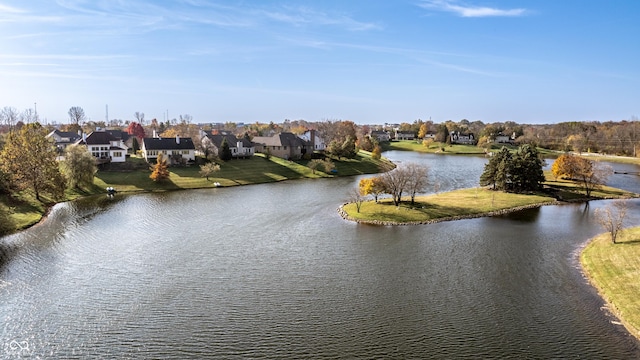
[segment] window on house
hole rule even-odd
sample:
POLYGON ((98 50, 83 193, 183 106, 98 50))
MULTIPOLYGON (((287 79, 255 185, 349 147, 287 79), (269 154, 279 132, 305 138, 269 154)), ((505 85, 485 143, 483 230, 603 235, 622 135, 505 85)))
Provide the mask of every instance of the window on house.
POLYGON ((113 155, 115 157, 122 157, 122 152, 114 152, 113 155))

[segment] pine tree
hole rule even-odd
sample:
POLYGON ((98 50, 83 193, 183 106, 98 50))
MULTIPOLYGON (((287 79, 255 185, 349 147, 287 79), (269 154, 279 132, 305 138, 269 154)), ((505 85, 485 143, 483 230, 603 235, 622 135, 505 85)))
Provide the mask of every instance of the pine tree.
POLYGON ((224 161, 228 161, 232 159, 232 153, 229 145, 226 138, 223 138, 221 145, 220 158, 220 159, 224 161))

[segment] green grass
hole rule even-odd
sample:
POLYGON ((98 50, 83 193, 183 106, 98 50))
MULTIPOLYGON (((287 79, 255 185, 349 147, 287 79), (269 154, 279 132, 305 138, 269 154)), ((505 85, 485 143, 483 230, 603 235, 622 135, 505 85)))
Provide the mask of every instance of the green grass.
POLYGON ((636 337, 640 337, 640 293, 640 227, 626 229, 620 233, 616 244, 611 243, 609 234, 603 234, 596 237, 589 243, 581 253, 580 260, 586 275, 608 304, 611 311, 616 314, 631 333, 636 337))
POLYGON ((391 199, 383 199, 378 202, 368 201, 363 203, 359 213, 354 203, 346 204, 343 209, 351 218, 356 220, 374 222, 379 221, 383 222, 402 223, 427 222, 459 217, 469 217, 504 210, 554 202, 553 196, 516 194, 488 190, 483 188, 471 188, 426 196, 416 197, 415 205, 410 205, 408 198, 398 206, 394 205, 391 199))
POLYGON ((422 141, 414 140, 401 140, 399 141, 393 141, 382 144, 383 150, 389 150, 412 151, 427 153, 457 154, 474 155, 484 155, 485 153, 484 149, 473 145, 464 145, 456 144, 450 145, 434 142, 428 147, 423 145, 422 141))
MULTIPOLYGON (((94 184, 88 188, 67 190, 63 201, 70 200, 85 196, 104 194, 107 187, 111 186, 121 193, 167 191, 185 189, 212 188, 218 186, 231 186, 255 184, 297 179, 327 178, 376 173, 388 170, 393 167, 392 163, 385 159, 376 160, 371 158, 370 153, 361 151, 355 159, 332 159, 336 166, 337 173, 327 173, 317 170, 313 172, 307 165, 308 161, 289 161, 275 157, 265 158, 263 154, 259 154, 249 159, 239 159, 223 163, 219 172, 214 173, 208 180, 199 175, 200 167, 195 165, 188 167, 170 167, 170 177, 167 181, 156 183, 149 178, 151 172, 145 165, 140 169, 125 171, 99 171, 94 178, 94 184)), ((5 231, 11 232, 28 227, 38 222, 56 200, 45 198, 39 202, 27 191, 12 195, 0 195, 0 218, 5 219, 5 226, 0 227, 0 232, 5 231)), ((134 157, 129 165, 140 166, 140 159, 134 157)), ((128 166, 112 166, 116 168, 128 168, 128 166)))

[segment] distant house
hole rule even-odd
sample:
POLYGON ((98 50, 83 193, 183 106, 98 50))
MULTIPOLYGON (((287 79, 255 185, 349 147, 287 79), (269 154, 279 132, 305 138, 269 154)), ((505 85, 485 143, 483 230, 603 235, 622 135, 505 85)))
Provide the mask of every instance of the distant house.
POLYGON ((427 131, 423 139, 425 140, 430 139, 431 139, 435 140, 436 136, 436 133, 432 131, 427 131))
POLYGON ((496 137, 494 141, 496 143, 504 144, 507 143, 512 143, 513 141, 513 137, 511 137, 502 133, 499 133, 496 137))
POLYGON ((59 154, 63 154, 66 147, 77 142, 77 141, 83 136, 79 134, 74 132, 64 132, 56 129, 45 136, 53 141, 59 154))
POLYGON ((309 130, 304 133, 305 134, 298 135, 300 138, 310 143, 311 147, 311 150, 314 151, 322 152, 326 150, 326 145, 325 141, 321 137, 317 135, 317 131, 315 130, 309 130))
POLYGON ((415 140, 416 137, 414 132, 410 131, 396 131, 395 134, 395 139, 398 140, 415 140))
POLYGON ((305 140, 292 133, 284 132, 270 137, 254 137, 253 142, 255 146, 256 152, 267 153, 285 159, 299 159, 306 154, 312 152, 312 147, 311 142, 305 140))
POLYGON ((475 136, 471 133, 462 133, 458 131, 454 131, 450 133, 450 139, 451 144, 467 144, 472 145, 476 144, 475 136))
POLYGON ((203 149, 209 149, 214 155, 219 156, 222 146, 222 142, 226 139, 232 154, 232 158, 245 158, 253 156, 255 152, 255 147, 253 143, 247 139, 243 138, 239 139, 233 134, 216 134, 216 135, 205 133, 201 138, 203 149))
POLYGON ((195 147, 191 138, 181 138, 177 136, 174 138, 144 138, 141 147, 141 153, 147 162, 155 161, 160 153, 165 155, 170 165, 190 163, 195 161, 195 147))
POLYGON ((99 164, 111 162, 118 163, 126 162, 126 156, 128 149, 121 139, 118 139, 109 133, 102 130, 97 130, 87 135, 83 134, 81 139, 77 140, 76 144, 86 145, 90 153, 96 158, 96 162, 99 164))
POLYGON ((371 138, 377 139, 378 142, 386 142, 390 141, 390 137, 391 138, 389 133, 385 131, 371 131, 369 135, 370 135, 371 138))

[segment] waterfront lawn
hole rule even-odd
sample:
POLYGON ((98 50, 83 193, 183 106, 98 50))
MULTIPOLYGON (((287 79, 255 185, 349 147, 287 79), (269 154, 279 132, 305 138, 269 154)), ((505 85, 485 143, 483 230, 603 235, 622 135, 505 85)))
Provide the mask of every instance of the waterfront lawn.
POLYGON ((418 140, 400 140, 398 141, 392 141, 383 143, 382 146, 383 150, 389 150, 412 151, 427 153, 457 154, 474 155, 484 155, 485 151, 483 148, 472 145, 468 145, 454 144, 450 145, 442 143, 433 142, 428 147, 423 145, 422 141, 418 140))
POLYGON ((490 190, 483 188, 472 188, 459 190, 438 194, 417 197, 414 205, 409 204, 409 198, 405 198, 399 206, 395 206, 391 200, 387 198, 381 200, 377 203, 371 201, 363 202, 359 213, 354 203, 346 204, 343 209, 352 218, 356 220, 403 223, 424 222, 461 216, 471 216, 520 207, 555 202, 555 198, 541 194, 516 194, 490 190))
POLYGON ((610 310, 618 316, 630 332, 640 338, 640 299, 638 295, 640 291, 640 254, 640 226, 624 230, 620 233, 616 245, 611 242, 609 234, 602 234, 594 238, 581 253, 580 260, 586 274, 593 284, 609 305, 610 310))

